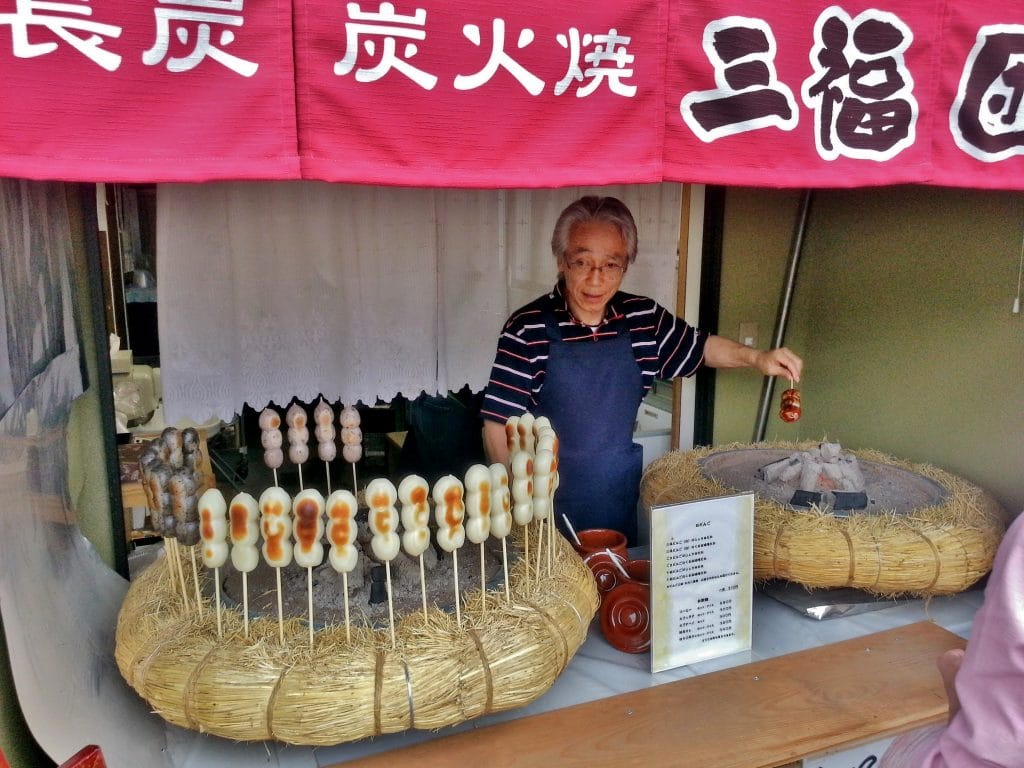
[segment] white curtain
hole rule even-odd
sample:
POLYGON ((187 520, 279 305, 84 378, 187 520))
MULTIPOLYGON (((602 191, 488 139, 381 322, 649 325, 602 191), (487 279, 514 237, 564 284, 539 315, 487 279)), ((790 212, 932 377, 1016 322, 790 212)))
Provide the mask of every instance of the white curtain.
POLYGON ((673 307, 681 190, 677 184, 527 191, 417 189, 326 184, 317 181, 159 185, 157 199, 157 289, 163 395, 166 421, 229 419, 246 403, 259 410, 271 402, 282 408, 295 397, 308 402, 320 395, 345 404, 456 390, 467 384, 476 391, 486 384, 498 332, 510 311, 553 286, 556 271, 548 242, 559 211, 581 193, 615 194, 632 208, 640 229, 640 261, 627 277, 623 289, 652 296, 673 307))

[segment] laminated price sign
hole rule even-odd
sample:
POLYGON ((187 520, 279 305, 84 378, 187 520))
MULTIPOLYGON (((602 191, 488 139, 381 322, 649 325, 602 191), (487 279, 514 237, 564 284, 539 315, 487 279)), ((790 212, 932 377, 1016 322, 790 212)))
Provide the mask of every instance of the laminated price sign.
POLYGON ((753 523, 754 495, 749 493, 659 506, 651 509, 651 569, 652 673, 750 649, 753 581, 753 523))

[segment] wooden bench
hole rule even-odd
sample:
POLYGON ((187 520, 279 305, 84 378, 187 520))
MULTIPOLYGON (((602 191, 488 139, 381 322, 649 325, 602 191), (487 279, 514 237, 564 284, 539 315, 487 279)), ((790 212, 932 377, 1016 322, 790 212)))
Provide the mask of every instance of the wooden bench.
POLYGON ((947 649, 965 646, 964 639, 930 622, 920 622, 904 627, 544 713, 461 732, 360 760, 358 765, 397 768, 427 765, 534 766, 671 766, 710 768, 775 768, 792 765, 801 758, 846 749, 946 719, 948 705, 934 660, 947 649))

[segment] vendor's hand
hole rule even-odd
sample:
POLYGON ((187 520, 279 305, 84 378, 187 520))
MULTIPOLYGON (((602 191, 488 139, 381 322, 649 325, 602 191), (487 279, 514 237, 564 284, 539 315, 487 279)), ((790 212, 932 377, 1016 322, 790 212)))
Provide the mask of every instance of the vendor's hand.
POLYGON ((759 352, 756 361, 756 366, 763 375, 787 377, 798 383, 802 372, 803 362, 801 358, 787 348, 782 347, 772 350, 759 352))
POLYGON ((935 662, 942 678, 945 690, 949 703, 949 720, 951 721, 960 709, 959 702, 955 687, 955 679, 963 661, 964 649, 951 649, 941 654, 935 662))

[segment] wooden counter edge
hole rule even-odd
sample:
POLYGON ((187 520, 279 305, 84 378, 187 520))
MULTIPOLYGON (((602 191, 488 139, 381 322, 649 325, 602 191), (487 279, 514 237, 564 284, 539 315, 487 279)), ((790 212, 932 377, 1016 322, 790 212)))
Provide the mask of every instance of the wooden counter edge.
POLYGON ((948 703, 934 661, 945 650, 966 645, 963 639, 933 623, 922 622, 548 712, 445 735, 443 731, 430 741, 389 751, 356 761, 355 765, 391 767, 476 763, 489 766, 585 766, 666 765, 708 768, 779 768, 802 758, 840 750, 944 720, 948 703))

